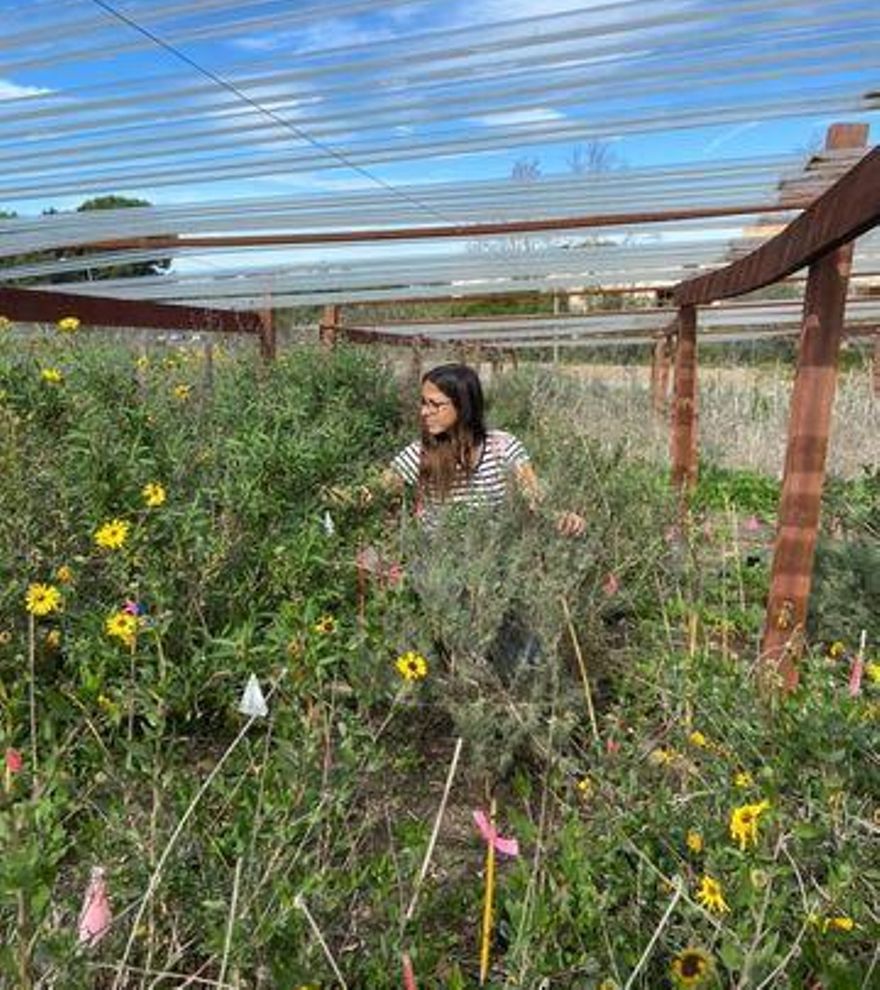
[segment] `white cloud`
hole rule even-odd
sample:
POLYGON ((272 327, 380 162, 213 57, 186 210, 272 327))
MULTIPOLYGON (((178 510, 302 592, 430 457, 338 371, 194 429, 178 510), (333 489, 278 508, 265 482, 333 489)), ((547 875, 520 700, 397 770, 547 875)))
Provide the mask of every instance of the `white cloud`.
POLYGON ((334 18, 329 20, 305 27, 237 38, 232 41, 233 46, 247 51, 266 52, 283 50, 289 54, 368 45, 393 39, 397 32, 381 27, 366 28, 346 19, 334 18))
POLYGON ((21 85, 5 79, 0 79, 0 101, 21 99, 27 97, 43 95, 54 92, 50 89, 34 86, 21 85))
POLYGON ((474 118, 474 122, 490 127, 542 122, 565 119, 565 115, 560 112, 548 107, 538 107, 521 110, 501 111, 474 118))

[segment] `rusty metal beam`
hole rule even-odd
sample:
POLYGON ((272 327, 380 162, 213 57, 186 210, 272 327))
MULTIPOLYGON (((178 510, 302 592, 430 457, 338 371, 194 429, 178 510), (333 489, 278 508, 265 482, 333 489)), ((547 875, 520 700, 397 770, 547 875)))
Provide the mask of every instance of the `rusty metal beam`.
POLYGON ((347 340, 354 343, 369 343, 384 344, 392 346, 430 348, 445 346, 445 342, 436 341, 421 335, 408 335, 383 332, 379 330, 345 326, 338 326, 338 331, 347 340))
POLYGON ((509 290, 489 291, 477 294, 451 294, 444 296, 417 296, 397 297, 392 300, 371 300, 355 301, 345 304, 353 309, 381 308, 403 304, 441 304, 483 302, 490 301, 495 302, 507 299, 521 301, 533 299, 537 301, 559 297, 605 295, 611 296, 656 293, 672 290, 672 284, 658 285, 653 283, 644 285, 603 287, 597 286, 587 286, 572 290, 554 288, 513 291, 509 290))
MULTIPOLYGON (((674 299, 680 305, 698 305, 751 292, 783 279, 880 223, 880 148, 874 148, 786 228, 745 257, 718 271, 680 283, 674 290, 674 299)), ((834 125, 849 131, 839 131, 863 142, 867 139, 867 125, 834 125)))
POLYGON ((259 313, 213 309, 49 291, 0 286, 0 314, 12 320, 22 322, 53 323, 66 316, 76 316, 84 325, 119 328, 142 328, 231 333, 259 333, 261 324, 259 313))
POLYGON ((377 228, 349 231, 317 231, 302 233, 218 236, 194 236, 178 235, 125 238, 92 242, 80 241, 67 247, 87 246, 100 250, 195 248, 242 248, 361 242, 454 238, 658 223, 775 213, 807 208, 812 201, 806 196, 801 201, 782 207, 778 204, 759 204, 735 206, 696 207, 631 213, 623 212, 525 220, 394 228, 377 228))
POLYGON ((697 472, 697 419, 696 346, 697 326, 696 307, 686 304, 679 309, 675 355, 674 396, 672 408, 671 439, 672 484, 684 496, 696 484, 697 472))
MULTIPOLYGON (((763 669, 777 673, 781 689, 791 691, 798 685, 798 661, 803 647, 819 520, 832 411, 836 387, 838 357, 842 338, 849 275, 854 247, 850 241, 810 263, 804 305, 797 369, 792 393, 785 464, 761 653, 763 669)), ((836 126, 828 131, 827 148, 851 148, 866 140, 866 129, 836 126)))

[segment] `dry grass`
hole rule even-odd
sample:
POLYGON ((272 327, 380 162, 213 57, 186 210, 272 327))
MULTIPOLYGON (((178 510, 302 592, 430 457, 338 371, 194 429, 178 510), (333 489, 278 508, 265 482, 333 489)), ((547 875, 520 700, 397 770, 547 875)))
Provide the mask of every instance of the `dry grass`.
MULTIPOLYGON (((736 367, 699 369, 699 440, 702 457, 722 467, 749 468, 772 476, 781 477, 785 447, 792 373, 789 368, 762 369, 736 367)), ((559 372, 584 384, 570 413, 576 428, 610 446, 622 445, 628 453, 664 464, 668 458, 669 431, 667 418, 651 414, 647 368, 643 366, 589 366, 564 366, 559 372)), ((880 464, 880 401, 873 395, 870 370, 862 369, 842 373, 838 384, 828 462, 828 472, 845 478, 860 475, 863 466, 880 464)))

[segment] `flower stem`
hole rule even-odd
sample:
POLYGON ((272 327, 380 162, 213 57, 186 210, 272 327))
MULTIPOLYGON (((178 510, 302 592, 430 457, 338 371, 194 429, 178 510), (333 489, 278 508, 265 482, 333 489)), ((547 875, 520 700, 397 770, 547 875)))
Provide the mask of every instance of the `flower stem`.
POLYGON ((37 722, 35 691, 35 655, 36 651, 35 638, 35 619, 33 613, 28 614, 28 658, 29 680, 29 703, 30 725, 32 768, 32 793, 35 798, 38 792, 38 755, 37 722))

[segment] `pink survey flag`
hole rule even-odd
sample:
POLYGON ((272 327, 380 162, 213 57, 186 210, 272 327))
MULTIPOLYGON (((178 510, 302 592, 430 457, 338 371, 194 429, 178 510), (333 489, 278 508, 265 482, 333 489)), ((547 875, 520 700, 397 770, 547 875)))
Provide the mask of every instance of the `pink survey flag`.
POLYGON ((473 819, 483 838, 488 843, 492 843, 496 851, 500 854, 513 857, 519 855, 519 848, 517 838, 504 838, 499 836, 494 826, 490 825, 488 818, 483 810, 473 810, 473 819))
POLYGON ((5 766, 7 771, 11 774, 16 774, 22 771, 23 765, 23 759, 21 753, 17 750, 13 748, 7 748, 5 755, 5 766))
POLYGON ((403 967, 403 974, 404 990, 417 990, 412 962, 408 954, 404 952, 402 957, 403 967))
POLYGON ((618 578, 613 572, 609 572, 606 576, 602 588, 603 591, 606 596, 610 597, 616 594, 621 586, 618 578))
POLYGON ((97 866, 92 869, 90 879, 85 894, 79 921, 79 943, 94 946, 103 938, 112 923, 112 915, 106 885, 105 872, 102 867, 97 866))
POLYGON ((852 661, 849 682, 849 693, 851 697, 856 697, 860 694, 865 665, 864 661, 867 638, 866 630, 862 630, 859 647, 857 652, 852 661))

